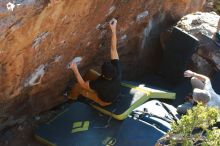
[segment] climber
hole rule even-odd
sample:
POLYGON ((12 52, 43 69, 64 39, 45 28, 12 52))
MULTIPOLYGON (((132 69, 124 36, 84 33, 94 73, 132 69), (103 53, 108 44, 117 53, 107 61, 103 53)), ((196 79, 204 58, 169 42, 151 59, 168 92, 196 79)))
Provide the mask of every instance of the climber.
POLYGON ((207 76, 190 71, 192 70, 188 70, 184 72, 184 76, 187 77, 191 78, 191 84, 193 88, 193 92, 192 97, 193 100, 191 102, 187 102, 183 104, 178 106, 177 109, 178 113, 184 114, 186 113, 188 109, 192 108, 193 104, 193 102, 200 102, 204 104, 205 105, 209 106, 216 107, 220 110, 220 95, 219 95, 213 90, 210 79, 207 76))
POLYGON ((83 96, 92 100, 102 106, 106 106, 109 105, 116 100, 117 97, 119 97, 120 91, 121 71, 118 53, 117 50, 117 46, 116 29, 117 21, 116 19, 112 19, 109 24, 112 32, 111 45, 110 55, 111 57, 111 61, 105 62, 103 64, 101 68, 101 75, 97 75, 99 74, 91 70, 88 76, 94 76, 91 78, 83 79, 78 70, 76 63, 72 63, 70 66, 74 73, 78 82, 73 88, 71 91, 70 95, 70 99, 77 99, 78 95, 83 95, 83 96))

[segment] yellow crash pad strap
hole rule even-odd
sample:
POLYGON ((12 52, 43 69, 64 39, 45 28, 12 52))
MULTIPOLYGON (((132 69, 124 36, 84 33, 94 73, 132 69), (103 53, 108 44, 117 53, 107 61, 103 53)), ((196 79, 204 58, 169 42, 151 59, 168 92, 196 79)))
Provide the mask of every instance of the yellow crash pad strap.
POLYGON ((175 99, 176 93, 163 91, 156 89, 154 89, 146 87, 140 87, 125 83, 122 82, 121 84, 122 86, 134 89, 144 93, 146 93, 146 95, 152 97, 150 98, 155 98, 170 99, 175 99))

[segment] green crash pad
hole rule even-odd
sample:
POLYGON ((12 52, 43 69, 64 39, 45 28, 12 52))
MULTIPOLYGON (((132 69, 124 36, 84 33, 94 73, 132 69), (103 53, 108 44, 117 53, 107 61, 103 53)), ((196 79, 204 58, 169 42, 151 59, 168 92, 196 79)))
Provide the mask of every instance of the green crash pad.
POLYGON ((86 104, 78 102, 75 102, 70 105, 59 114, 53 119, 45 124, 40 125, 35 131, 35 138, 41 142, 47 145, 52 146, 104 146, 116 143, 115 137, 116 133, 119 128, 121 121, 116 120, 111 118, 111 117, 100 114, 97 110, 86 104))
POLYGON ((108 115, 118 120, 122 120, 126 118, 132 111, 133 110, 151 98, 158 99, 175 99, 175 93, 151 87, 147 87, 143 84, 127 81, 123 81, 121 84, 121 94, 119 98, 112 104, 108 106, 104 107, 102 107, 95 103, 91 103, 92 106, 96 109, 104 114, 108 115))

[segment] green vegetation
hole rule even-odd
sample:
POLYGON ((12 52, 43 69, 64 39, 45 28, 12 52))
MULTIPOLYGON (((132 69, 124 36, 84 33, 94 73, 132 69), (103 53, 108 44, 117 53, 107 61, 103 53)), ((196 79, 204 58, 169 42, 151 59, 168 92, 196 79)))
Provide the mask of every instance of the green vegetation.
MULTIPOLYGON (((179 144, 183 146, 194 146, 198 145, 205 146, 219 146, 220 144, 220 138, 219 140, 220 134, 220 129, 217 129, 219 128, 213 126, 217 121, 217 117, 219 117, 220 116, 220 112, 218 109, 209 107, 202 106, 200 103, 199 105, 188 111, 187 115, 182 116, 182 117, 177 123, 173 123, 172 126, 172 130, 170 131, 163 137, 157 142, 159 143, 164 142, 169 143, 166 145, 171 146, 175 146, 179 144)), ((161 144, 156 144, 159 145, 161 144)))
POLYGON ((214 11, 216 11, 219 15, 220 13, 220 0, 215 0, 214 5, 214 11))

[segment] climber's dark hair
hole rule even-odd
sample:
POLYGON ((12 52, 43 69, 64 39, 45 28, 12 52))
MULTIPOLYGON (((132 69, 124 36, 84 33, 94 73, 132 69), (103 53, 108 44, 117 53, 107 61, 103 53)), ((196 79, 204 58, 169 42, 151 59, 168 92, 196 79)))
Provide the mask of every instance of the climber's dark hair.
POLYGON ((114 65, 110 62, 104 62, 101 68, 101 72, 102 74, 105 78, 109 78, 110 79, 115 77, 116 73, 116 71, 114 65))

